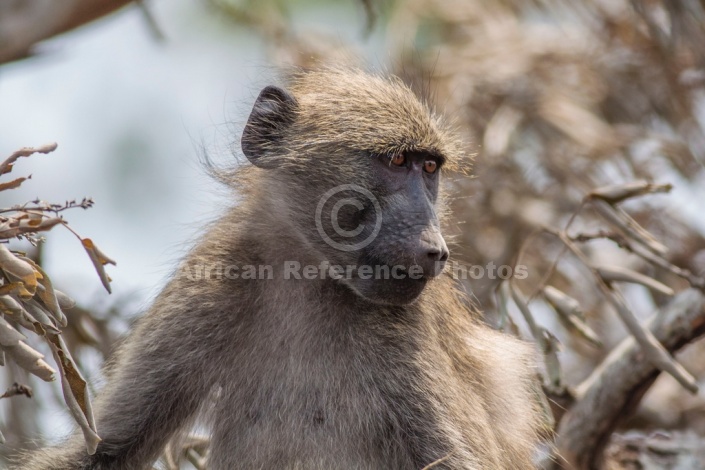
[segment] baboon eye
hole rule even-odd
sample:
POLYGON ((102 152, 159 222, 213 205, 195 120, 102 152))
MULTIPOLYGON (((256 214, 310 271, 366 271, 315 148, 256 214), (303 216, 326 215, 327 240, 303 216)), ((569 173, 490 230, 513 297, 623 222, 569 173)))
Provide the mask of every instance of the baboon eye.
POLYGON ((433 173, 437 170, 437 162, 434 160, 429 160, 431 159, 424 161, 424 170, 428 173, 432 174, 433 173))
POLYGON ((406 162, 406 158, 405 155, 400 153, 395 155, 391 157, 391 163, 396 166, 402 166, 406 162))

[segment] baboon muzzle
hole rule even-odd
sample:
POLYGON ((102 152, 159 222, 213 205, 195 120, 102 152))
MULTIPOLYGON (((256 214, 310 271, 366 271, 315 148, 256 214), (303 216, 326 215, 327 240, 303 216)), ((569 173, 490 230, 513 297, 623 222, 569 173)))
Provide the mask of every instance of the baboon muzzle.
POLYGON ((435 228, 424 230, 421 234, 414 253, 416 262, 423 270, 424 277, 436 277, 442 273, 449 255, 449 251, 439 229, 435 228))

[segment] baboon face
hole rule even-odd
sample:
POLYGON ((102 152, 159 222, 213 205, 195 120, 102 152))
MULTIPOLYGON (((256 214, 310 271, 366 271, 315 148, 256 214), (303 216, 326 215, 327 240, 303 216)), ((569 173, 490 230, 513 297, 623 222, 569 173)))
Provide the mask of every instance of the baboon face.
POLYGON ((291 93, 278 87, 267 87, 260 93, 243 133, 242 150, 249 160, 272 176, 272 188, 291 215, 291 222, 313 248, 337 270, 335 277, 359 295, 376 303, 398 305, 413 302, 421 293, 429 281, 440 274, 448 257, 448 249, 441 234, 438 213, 441 172, 447 158, 441 134, 428 110, 400 83, 360 74, 331 74, 321 75, 316 82, 308 72, 305 82, 294 82, 291 93))
MULTIPOLYGON (((397 152, 391 155, 363 155, 370 191, 374 196, 370 204, 370 198, 358 191, 350 196, 346 212, 340 211, 336 214, 327 207, 346 201, 332 199, 324 205, 323 214, 330 213, 333 221, 337 220, 343 230, 362 229, 359 236, 349 238, 362 247, 353 253, 356 258, 351 262, 360 266, 369 266, 367 277, 361 270, 354 270, 350 279, 346 278, 349 286, 360 295, 378 303, 403 304, 411 302, 416 299, 430 280, 442 272, 449 253, 441 233, 436 207, 442 158, 424 151, 416 152, 397 152)), ((325 233, 338 234, 338 230, 325 233)))

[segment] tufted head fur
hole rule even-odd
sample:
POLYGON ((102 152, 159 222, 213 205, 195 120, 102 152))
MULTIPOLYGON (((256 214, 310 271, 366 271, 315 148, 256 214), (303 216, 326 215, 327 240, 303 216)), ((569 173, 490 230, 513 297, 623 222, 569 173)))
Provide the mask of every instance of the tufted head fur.
POLYGON ((315 163, 311 159, 323 159, 320 163, 336 169, 346 169, 351 156, 382 155, 404 152, 427 152, 443 159, 447 169, 455 170, 464 160, 462 144, 439 116, 434 115, 426 104, 422 103, 406 85, 397 78, 372 75, 356 69, 327 68, 293 73, 288 80, 288 92, 276 92, 276 87, 267 87, 262 93, 265 110, 255 108, 243 135, 243 149, 246 155, 258 154, 257 160, 262 160, 271 154, 279 156, 280 163, 298 167, 315 163), (278 136, 275 140, 263 139, 254 120, 271 120, 269 129, 278 136), (287 117, 279 122, 274 114, 287 117))

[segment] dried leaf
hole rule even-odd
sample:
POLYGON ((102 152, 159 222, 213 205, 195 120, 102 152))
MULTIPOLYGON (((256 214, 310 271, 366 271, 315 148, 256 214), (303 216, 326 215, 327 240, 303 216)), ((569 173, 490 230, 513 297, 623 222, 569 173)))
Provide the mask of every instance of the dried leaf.
POLYGON ((89 238, 83 238, 81 241, 93 264, 104 286, 109 293, 111 293, 110 283, 110 279, 105 271, 103 266, 107 264, 117 265, 114 261, 101 252, 89 238))
POLYGON ((38 280, 42 277, 41 273, 37 272, 30 264, 22 260, 8 249, 4 245, 0 244, 0 269, 9 275, 15 278, 23 284, 27 292, 28 296, 22 296, 25 298, 31 298, 36 291, 38 280))
POLYGON ((14 294, 24 297, 28 296, 31 297, 31 294, 25 288, 23 283, 19 282, 10 282, 12 283, 5 284, 0 286, 0 296, 14 294))
MULTIPOLYGON (((55 226, 64 223, 63 219, 59 217, 53 217, 49 218, 42 218, 40 222, 35 219, 27 219, 19 221, 19 223, 0 223, 0 239, 10 239, 22 234, 26 234, 47 231, 51 229, 55 226)), ((9 222, 13 222, 11 218, 9 222)))
POLYGON ((35 148, 29 147, 25 147, 15 152, 3 162, 0 165, 0 175, 8 173, 12 170, 13 164, 18 158, 31 156, 35 153, 41 153, 46 154, 54 151, 57 147, 57 143, 51 143, 35 148))
POLYGON ((22 306, 18 301, 11 297, 7 295, 0 295, 0 313, 15 316, 21 315, 24 310, 22 306))
POLYGON ((85 380, 80 373, 63 340, 60 335, 47 335, 48 341, 60 370, 62 389, 66 403, 72 415, 81 428, 83 433, 89 455, 94 455, 98 444, 101 440, 96 431, 92 409, 85 380))
POLYGON ((29 177, 21 177, 14 180, 8 182, 2 183, 0 183, 0 191, 4 191, 5 190, 18 188, 25 180, 29 179, 29 177))
POLYGON ((25 257, 19 257, 24 261, 31 265, 34 269, 42 275, 42 277, 39 281, 39 285, 37 290, 37 294, 48 310, 56 320, 58 324, 63 327, 67 327, 67 319, 61 310, 59 303, 49 276, 43 271, 41 267, 32 260, 25 257))

